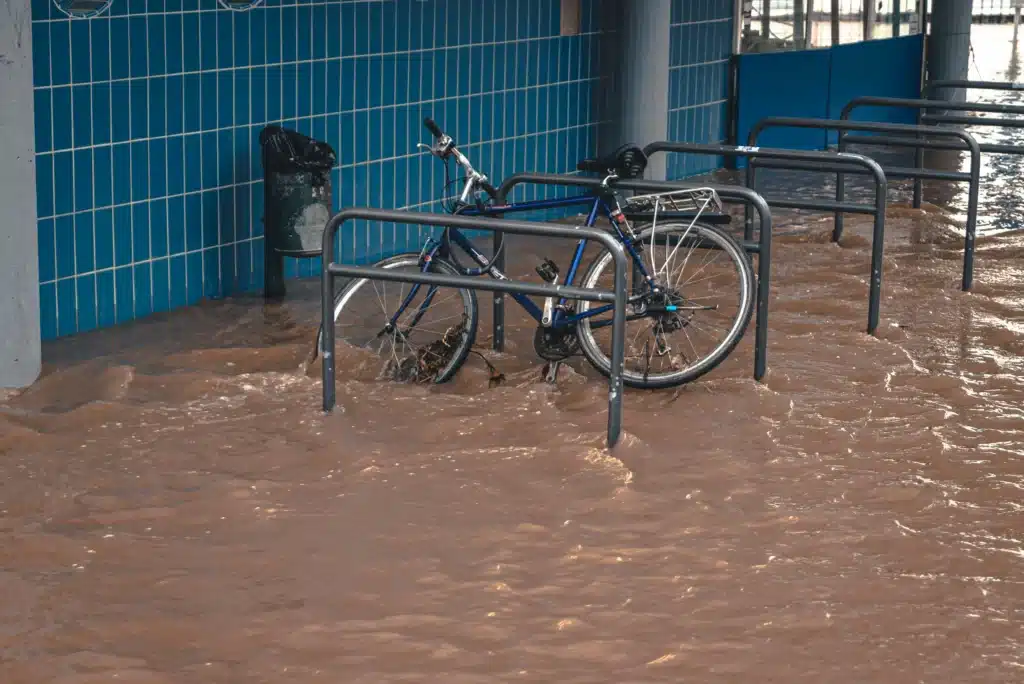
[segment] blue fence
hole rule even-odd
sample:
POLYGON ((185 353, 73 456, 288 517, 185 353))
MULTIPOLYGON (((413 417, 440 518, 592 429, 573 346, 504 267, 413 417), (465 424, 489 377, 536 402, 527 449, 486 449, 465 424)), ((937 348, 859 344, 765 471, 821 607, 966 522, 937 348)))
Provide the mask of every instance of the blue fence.
MULTIPOLYGON (((751 128, 759 119, 771 116, 794 116, 838 119, 842 107, 854 97, 867 95, 912 98, 920 97, 923 53, 923 35, 867 41, 825 49, 741 55, 738 62, 738 90, 737 141, 744 144, 751 128)), ((799 129, 771 129, 763 134, 758 141, 761 146, 800 149, 820 149, 836 141, 836 133, 799 129)), ((856 112, 854 119, 901 123, 913 123, 914 111, 895 108, 864 108, 856 112)))

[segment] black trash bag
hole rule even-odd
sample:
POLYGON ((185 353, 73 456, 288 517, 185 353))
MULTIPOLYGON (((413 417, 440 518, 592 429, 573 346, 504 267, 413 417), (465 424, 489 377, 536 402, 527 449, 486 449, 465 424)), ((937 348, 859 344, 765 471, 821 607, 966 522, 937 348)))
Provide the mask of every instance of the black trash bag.
POLYGON ((259 138, 263 156, 263 165, 266 172, 285 173, 303 171, 313 171, 326 172, 331 170, 336 163, 336 153, 329 144, 316 140, 298 132, 275 125, 269 125, 262 130, 259 138))

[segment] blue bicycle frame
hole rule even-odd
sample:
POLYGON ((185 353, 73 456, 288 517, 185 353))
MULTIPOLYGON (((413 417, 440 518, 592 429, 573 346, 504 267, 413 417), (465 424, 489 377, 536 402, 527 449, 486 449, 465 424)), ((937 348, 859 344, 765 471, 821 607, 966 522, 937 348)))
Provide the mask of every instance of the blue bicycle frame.
MULTIPOLYGON (((458 214, 472 216, 493 216, 546 209, 591 205, 584 226, 594 227, 599 211, 607 217, 633 261, 635 290, 638 277, 653 287, 654 281, 645 268, 631 238, 625 234, 619 224, 612 216, 612 210, 602 194, 586 193, 579 195, 546 200, 531 201, 501 205, 465 206, 459 207, 458 214)), ((491 265, 490 260, 478 250, 469 238, 458 229, 450 228, 448 232, 448 240, 463 249, 481 268, 464 270, 464 275, 483 275, 487 273, 497 279, 509 279, 506 275, 491 265)), ((578 321, 612 311, 615 305, 604 305, 579 314, 569 315, 560 308, 554 309, 551 326, 557 329, 575 325, 578 321)), ((542 322, 544 312, 527 295, 512 293, 511 297, 538 323, 542 322)), ((568 272, 562 285, 572 285, 580 265, 587 242, 582 238, 578 243, 568 272)), ((430 267, 430 262, 439 255, 443 257, 447 246, 445 242, 436 242, 425 247, 421 268, 425 273, 430 267)), ((426 312, 437 291, 437 286, 432 286, 408 328, 414 327, 426 312)), ((415 285, 392 317, 389 325, 396 326, 399 317, 416 295, 421 285, 415 285)), ((593 322, 591 327, 598 328, 611 324, 611 319, 593 322)), ((563 306, 567 300, 563 297, 558 304, 563 306)))
MULTIPOLYGON (((502 205, 464 206, 459 213, 464 215, 494 216, 547 209, 591 205, 584 225, 589 228, 596 224, 599 211, 607 218, 632 259, 634 266, 634 279, 638 277, 651 284, 653 280, 648 274, 631 238, 624 233, 620 225, 612 216, 612 208, 601 194, 586 193, 578 195, 553 199, 523 202, 502 205)), ((568 315, 559 307, 553 312, 552 327, 561 328, 574 325, 577 321, 611 311, 615 305, 603 305, 575 315, 568 315)), ((481 275, 491 263, 460 230, 448 228, 450 240, 464 250, 481 268, 481 275)), ((587 240, 581 239, 577 244, 569 269, 562 284, 573 285, 584 254, 587 240)), ((519 303, 528 314, 538 322, 542 322, 543 312, 526 294, 510 294, 512 298, 519 303)), ((491 272, 493 278, 506 279, 507 275, 492 267, 491 272)), ((610 320, 592 323, 595 328, 610 324, 610 320)), ((562 306, 568 301, 563 297, 558 304, 562 306)))

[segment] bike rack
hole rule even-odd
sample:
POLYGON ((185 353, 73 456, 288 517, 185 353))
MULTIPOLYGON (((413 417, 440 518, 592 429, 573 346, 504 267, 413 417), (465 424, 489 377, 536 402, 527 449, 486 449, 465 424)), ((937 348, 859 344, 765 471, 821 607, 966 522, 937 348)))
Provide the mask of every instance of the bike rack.
MULTIPOLYGON (((875 184, 875 205, 814 200, 791 200, 780 198, 764 198, 770 207, 869 214, 873 216, 871 274, 867 333, 874 335, 879 321, 880 295, 887 183, 885 174, 878 162, 864 155, 841 152, 810 151, 659 141, 645 147, 644 152, 649 156, 657 152, 678 153, 694 153, 707 155, 750 158, 747 187, 754 190, 753 167, 758 166, 790 170, 814 171, 840 174, 844 172, 871 174, 875 184)), ((749 240, 753 229, 749 204, 745 211, 745 238, 749 240)), ((832 236, 833 243, 841 239, 842 225, 837 224, 832 236)))
MULTIPOLYGON (((910 99, 866 96, 853 99, 843 108, 840 119, 847 120, 856 108, 874 106, 916 109, 917 125, 928 124, 948 124, 1013 128, 1024 128, 1024 120, 1016 119, 969 117, 934 114, 926 114, 926 110, 935 110, 1016 114, 1024 114, 1024 107, 997 103, 974 103, 948 102, 925 99, 910 99)), ((1003 154, 1024 155, 1024 146, 1004 144, 979 143, 980 152, 1003 154)), ((914 208, 920 208, 922 201, 922 180, 915 177, 913 203, 914 208)), ((953 81, 939 81, 932 85, 990 83, 994 85, 1004 85, 1017 86, 1013 90, 1024 89, 1024 84, 997 84, 993 82, 953 81)), ((918 148, 915 152, 915 167, 922 170, 924 163, 924 148, 918 148)), ((864 136, 847 136, 848 142, 870 144, 870 140, 863 140, 864 136)))
POLYGON ((1011 82, 987 81, 957 80, 936 80, 926 83, 922 91, 922 97, 930 97, 932 91, 945 88, 948 89, 982 89, 1006 91, 1019 91, 1024 90, 1024 84, 1011 82))
MULTIPOLYGON (((884 146, 900 146, 920 149, 969 150, 971 154, 971 171, 967 173, 902 167, 882 167, 887 177, 916 178, 969 183, 969 196, 965 239, 962 290, 969 291, 972 285, 980 176, 980 147, 974 137, 964 131, 930 126, 792 117, 770 117, 758 121, 752 128, 749 135, 749 145, 754 146, 760 133, 769 128, 782 127, 834 130, 840 132, 839 143, 841 153, 845 142, 845 132, 898 133, 921 135, 926 134, 957 138, 962 142, 963 146, 953 142, 939 142, 917 138, 910 138, 883 136, 857 136, 856 140, 863 143, 884 146)), ((844 171, 837 174, 836 202, 842 204, 845 192, 844 171)), ((841 211, 835 213, 836 228, 841 234, 843 218, 841 211)), ((752 186, 754 169, 748 167, 747 174, 748 186, 752 186)))
MULTIPOLYGON (((850 166, 862 167, 866 173, 873 176, 876 186, 881 192, 882 201, 875 206, 861 205, 857 209, 843 208, 852 213, 866 213, 874 215, 884 223, 884 202, 886 186, 885 174, 878 162, 864 155, 852 153, 839 153, 824 151, 811 151, 667 141, 657 141, 645 146, 644 152, 648 157, 659 152, 672 153, 699 154, 711 156, 739 157, 769 160, 765 162, 757 162, 758 166, 790 170, 817 171, 826 173, 848 171, 850 166)), ((839 208, 832 202, 800 201, 769 197, 764 197, 770 207, 834 211, 839 208)), ((753 226, 748 207, 743 236, 748 240, 752 239, 753 226)), ((833 234, 833 241, 838 241, 840 235, 833 234)))
MULTIPOLYGON (((756 303, 754 378, 761 383, 766 372, 768 307, 771 260, 772 221, 769 206, 761 196, 748 188, 728 186, 645 180, 619 179, 609 184, 614 188, 642 192, 669 191, 705 187, 713 189, 723 201, 755 206, 760 220, 759 240, 755 243, 745 239, 741 244, 748 254, 755 253, 759 255, 758 263, 756 303)), ((554 174, 525 172, 512 175, 506 179, 497 190, 496 202, 500 205, 505 203, 510 192, 515 187, 523 184, 596 188, 601 186, 603 180, 593 177, 586 177, 569 174, 554 174)), ((497 351, 504 350, 504 296, 497 291, 494 297, 494 321, 493 348, 497 351)), ((504 268, 503 237, 499 229, 494 236, 494 247, 498 268, 504 268)), ((573 237, 580 237, 579 232, 573 237)))
POLYGON ((477 217, 357 207, 342 210, 329 220, 323 233, 322 252, 323 256, 321 301, 323 338, 322 347, 322 374, 323 410, 330 414, 336 403, 335 372, 334 280, 335 276, 432 285, 593 301, 614 304, 611 364, 608 382, 609 392, 607 439, 609 448, 616 446, 621 433, 622 411, 622 375, 627 294, 626 271, 627 257, 621 244, 609 233, 595 229, 494 218, 483 222, 477 217), (582 236, 601 243, 609 250, 614 260, 614 292, 591 289, 459 275, 455 276, 435 273, 399 273, 370 266, 351 266, 335 263, 335 236, 344 222, 356 219, 405 224, 484 230, 545 237, 578 238, 582 236))

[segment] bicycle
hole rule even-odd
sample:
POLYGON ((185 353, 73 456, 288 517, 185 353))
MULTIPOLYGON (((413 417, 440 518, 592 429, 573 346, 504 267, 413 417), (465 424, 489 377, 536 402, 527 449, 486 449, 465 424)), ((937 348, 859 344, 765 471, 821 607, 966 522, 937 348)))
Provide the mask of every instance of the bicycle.
MULTIPOLYGON (((642 178, 647 159, 636 145, 625 145, 606 157, 580 161, 577 170, 604 175, 599 188, 574 196, 496 205, 497 191, 431 118, 423 123, 434 139, 433 145, 417 144, 445 163, 446 191, 459 179, 450 179, 450 161, 454 159, 466 178, 459 197, 445 206, 449 212, 483 217, 538 210, 589 205, 585 226, 594 226, 601 212, 632 260, 632 281, 628 304, 624 385, 647 389, 671 387, 693 381, 718 366, 740 342, 754 309, 754 275, 750 260, 737 240, 711 222, 726 223, 730 220, 713 188, 699 188, 636 196, 621 201, 612 184, 619 178, 642 178), (693 338, 708 331, 707 324, 698 314, 717 314, 721 307, 712 298, 734 303, 736 312, 727 317, 723 335, 706 354, 698 353, 693 338), (686 281, 668 268, 678 255, 684 268, 696 261, 697 272, 686 281), (628 325, 638 321, 652 334, 636 349, 639 333, 631 335, 628 325), (710 282, 719 274, 736 276, 736 286, 724 288, 710 282), (711 283, 709 296, 693 296, 696 284, 711 283), (668 370, 652 371, 653 361, 668 362, 668 370), (670 344, 669 335, 682 332, 682 340, 670 344), (697 250, 705 250, 703 259, 694 259, 697 250), (728 261, 715 264, 723 253, 728 261)), ((334 323, 369 335, 363 343, 339 330, 336 338, 388 358, 379 376, 397 380, 443 383, 451 379, 465 362, 475 342, 479 310, 475 290, 402 284, 395 308, 386 306, 387 283, 355 278, 344 285, 335 298, 334 323), (355 295, 372 286, 371 305, 379 304, 381 309, 365 312, 355 302, 355 295), (428 314, 441 313, 433 329, 427 324, 428 314), (421 341, 424 332, 439 335, 432 342, 421 341)), ((510 295, 539 324, 533 339, 536 353, 555 366, 581 351, 593 367, 606 376, 610 373, 610 330, 612 305, 596 306, 589 302, 547 298, 540 307, 527 295, 510 295), (596 335, 609 329, 603 349, 596 335)), ((428 238, 419 252, 403 253, 378 261, 375 267, 509 279, 495 265, 497 254, 488 259, 461 230, 446 227, 440 236, 428 238), (467 268, 457 259, 455 246, 467 254, 477 266, 467 268)), ((586 269, 580 287, 611 289, 612 255, 603 248, 586 269)), ((588 241, 580 239, 562 285, 574 285, 588 241)), ((560 271, 554 262, 547 259, 535 269, 544 282, 559 283, 560 271)), ((322 324, 316 347, 322 349, 322 324)))

